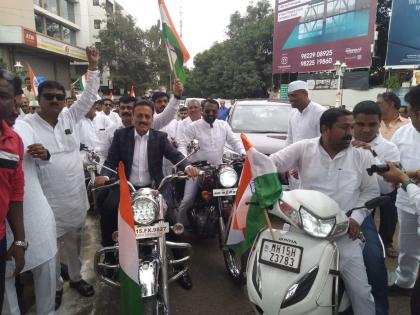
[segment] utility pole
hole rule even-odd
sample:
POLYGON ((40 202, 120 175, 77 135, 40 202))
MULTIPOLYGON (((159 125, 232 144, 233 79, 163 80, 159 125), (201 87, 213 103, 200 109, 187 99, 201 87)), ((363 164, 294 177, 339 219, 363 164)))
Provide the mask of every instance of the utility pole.
POLYGON ((182 0, 178 0, 181 2, 179 2, 180 4, 179 9, 180 25, 179 24, 180 28, 180 36, 182 40, 183 34, 183 13, 182 0))

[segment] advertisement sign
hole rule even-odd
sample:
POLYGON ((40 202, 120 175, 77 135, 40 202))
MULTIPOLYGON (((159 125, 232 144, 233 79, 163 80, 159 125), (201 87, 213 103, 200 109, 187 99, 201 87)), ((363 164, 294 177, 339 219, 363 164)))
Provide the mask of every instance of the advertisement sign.
POLYGON ((37 46, 38 48, 54 52, 60 54, 65 55, 82 60, 87 61, 86 53, 83 49, 63 43, 38 33, 37 36, 37 46))
POLYGON ((37 36, 36 32, 23 28, 23 43, 26 45, 34 47, 37 47, 37 36))
POLYGON ((377 0, 352 0, 348 1, 338 0, 276 0, 274 28, 273 53, 273 73, 310 72, 334 70, 335 61, 345 62, 349 68, 366 68, 371 66, 371 46, 373 42, 376 16, 377 0))
POLYGON ((391 18, 389 31, 388 46, 386 62, 386 67, 397 67, 402 68, 411 66, 420 65, 420 0, 401 0, 397 1, 393 1, 391 18))

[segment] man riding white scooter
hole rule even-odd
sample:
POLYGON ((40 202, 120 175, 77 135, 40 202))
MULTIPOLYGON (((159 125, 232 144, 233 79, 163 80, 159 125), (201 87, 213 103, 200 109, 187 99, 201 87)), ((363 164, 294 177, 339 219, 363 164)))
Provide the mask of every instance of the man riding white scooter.
MULTIPOLYGON (((343 211, 362 206, 368 201, 380 195, 376 177, 368 175, 366 171, 374 162, 373 156, 366 150, 355 148, 351 146, 352 137, 353 119, 352 113, 344 109, 334 109, 327 110, 323 113, 320 120, 321 132, 321 137, 297 142, 274 154, 270 157, 280 173, 296 168, 300 175, 300 189, 320 191, 335 200, 343 211)), ((337 240, 337 244, 340 251, 340 263, 339 268, 341 277, 344 281, 355 315, 375 315, 375 305, 366 273, 366 269, 363 260, 360 226, 369 212, 366 208, 352 213, 349 219, 348 237, 344 236, 337 240)))

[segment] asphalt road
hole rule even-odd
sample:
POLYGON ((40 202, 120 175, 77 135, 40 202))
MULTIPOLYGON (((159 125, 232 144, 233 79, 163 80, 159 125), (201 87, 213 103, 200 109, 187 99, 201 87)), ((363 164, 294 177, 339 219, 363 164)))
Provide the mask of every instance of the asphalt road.
MULTIPOLYGON (((176 282, 170 285, 170 297, 172 314, 179 315, 184 314, 201 315, 212 314, 223 315, 234 314, 249 315, 253 313, 247 299, 244 289, 234 284, 230 279, 225 269, 222 255, 218 248, 216 239, 202 240, 197 240, 192 236, 187 236, 188 241, 193 245, 194 252, 192 260, 191 273, 193 280, 193 288, 189 291, 183 290, 176 282)), ((95 251, 100 248, 98 218, 89 214, 84 233, 82 258, 83 262, 82 276, 89 282, 93 283, 96 291, 95 297, 89 298, 83 298, 65 284, 62 305, 56 315, 115 315, 120 314, 119 295, 119 290, 110 287, 98 281, 93 271, 93 256, 95 251)), ((390 297, 390 315, 409 315, 409 297, 390 297)), ((33 304, 34 298, 31 289, 30 280, 26 279, 25 292, 25 307, 30 310, 26 314, 35 314, 33 304)), ((394 270, 396 261, 387 259, 388 270, 394 270)))

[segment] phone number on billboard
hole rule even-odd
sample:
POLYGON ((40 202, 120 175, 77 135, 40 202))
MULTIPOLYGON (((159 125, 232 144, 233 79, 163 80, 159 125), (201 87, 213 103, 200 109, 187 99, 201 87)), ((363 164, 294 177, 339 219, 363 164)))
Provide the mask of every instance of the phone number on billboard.
POLYGON ((322 50, 322 51, 303 53, 301 55, 301 66, 306 67, 308 67, 317 65, 321 65, 332 64, 334 59, 330 58, 326 58, 333 55, 333 51, 331 50, 322 50), (316 58, 318 59, 313 59, 316 58))

